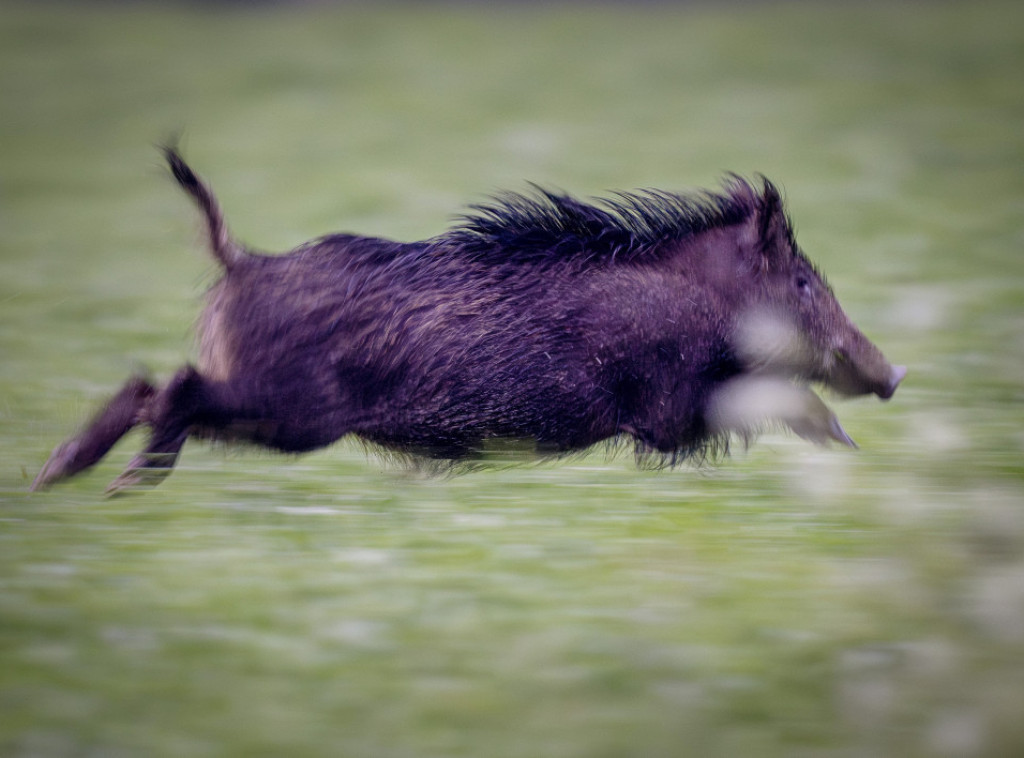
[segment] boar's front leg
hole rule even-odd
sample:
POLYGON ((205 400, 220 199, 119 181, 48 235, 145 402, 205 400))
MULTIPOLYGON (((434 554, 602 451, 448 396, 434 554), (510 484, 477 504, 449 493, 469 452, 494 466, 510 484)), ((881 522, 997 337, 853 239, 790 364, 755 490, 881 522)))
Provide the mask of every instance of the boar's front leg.
POLYGON ((94 465, 110 450, 117 441, 135 426, 144 421, 146 407, 156 392, 155 388, 143 377, 132 377, 122 388, 96 415, 82 432, 60 444, 51 454, 31 485, 31 491, 41 490, 58 481, 73 476, 94 465))
POLYGON ((780 423, 788 427, 801 437, 820 445, 833 441, 856 448, 856 444, 841 426, 837 417, 809 388, 792 384, 785 379, 774 377, 746 376, 728 382, 712 397, 708 414, 711 427, 718 433, 735 432, 746 438, 773 423, 780 423))
POLYGON ((187 366, 178 371, 165 388, 153 397, 148 406, 145 420, 152 428, 150 440, 145 449, 134 457, 123 472, 108 485, 105 494, 114 495, 134 487, 156 485, 168 475, 175 465, 182 447, 194 425, 217 426, 232 415, 222 400, 222 383, 213 382, 201 376, 195 368, 187 366))

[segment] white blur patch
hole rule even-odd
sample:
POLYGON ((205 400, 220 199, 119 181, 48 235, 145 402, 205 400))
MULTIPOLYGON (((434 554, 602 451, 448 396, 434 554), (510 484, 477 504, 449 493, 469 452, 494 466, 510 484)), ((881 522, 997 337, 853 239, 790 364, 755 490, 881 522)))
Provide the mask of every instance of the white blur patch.
POLYGON ((343 512, 338 509, 330 506, 276 506, 272 509, 276 512, 292 515, 337 515, 343 512))
POLYGON ((739 319, 734 340, 734 346, 739 356, 747 366, 753 369, 784 369, 792 371, 808 363, 808 349, 796 326, 788 319, 768 310, 757 308, 749 311, 739 319))
POLYGON ((818 505, 823 505, 844 503, 846 494, 851 491, 854 474, 851 470, 849 457, 833 455, 801 447, 798 455, 794 455, 786 469, 786 481, 790 492, 802 499, 811 501, 818 505))
POLYGON ((522 124, 507 130, 500 135, 499 142, 503 149, 521 158, 537 160, 546 159, 556 154, 563 142, 556 131, 542 124, 522 124))
POLYGON ((945 328, 956 321, 960 307, 954 291, 951 287, 915 285, 901 288, 898 292, 887 315, 887 320, 900 325, 901 331, 932 332, 945 328))
POLYGON ((968 709, 948 709, 936 716, 925 732, 926 743, 933 755, 951 758, 969 758, 983 753, 988 737, 984 720, 978 712, 968 709))
POLYGON ((774 425, 784 425, 803 438, 822 446, 834 441, 852 447, 857 446, 842 427, 835 415, 816 394, 806 387, 797 385, 779 376, 742 376, 725 384, 711 399, 708 417, 714 431, 718 433, 734 433, 748 437, 774 425))
POLYGON ((986 572, 977 577, 969 594, 969 601, 971 616, 988 634, 998 641, 1012 644, 1024 641, 1024 562, 1013 565, 997 567, 986 572))
POLYGON ((930 408, 928 411, 915 414, 910 420, 908 432, 915 437, 915 445, 922 449, 928 449, 933 455, 952 454, 967 450, 970 445, 970 439, 965 429, 950 413, 930 408))
POLYGON ((361 547, 353 547, 334 551, 331 558, 337 562, 358 566, 374 567, 385 566, 395 562, 395 558, 392 552, 387 550, 361 547))
POLYGON ((331 641, 359 647, 381 647, 387 644, 388 627, 381 622, 358 619, 346 619, 335 624, 322 627, 318 629, 319 636, 331 641))

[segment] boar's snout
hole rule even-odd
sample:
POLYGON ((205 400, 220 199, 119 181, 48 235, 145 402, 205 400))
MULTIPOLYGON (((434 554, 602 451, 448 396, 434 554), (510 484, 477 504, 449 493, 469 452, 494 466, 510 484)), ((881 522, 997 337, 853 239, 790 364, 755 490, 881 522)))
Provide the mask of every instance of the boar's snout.
POLYGON ((836 350, 836 364, 826 383, 838 392, 848 395, 860 395, 873 393, 883 400, 887 400, 891 398, 908 372, 905 366, 892 366, 876 347, 865 338, 860 339, 854 351, 836 350))
POLYGON ((763 374, 787 375, 819 381, 840 394, 850 396, 874 394, 884 400, 891 398, 907 372, 906 366, 892 366, 877 347, 843 315, 838 338, 834 340, 822 339, 821 335, 826 329, 816 326, 802 328, 786 315, 764 308, 755 308, 747 311, 738 321, 733 340, 734 348, 748 370, 763 374))
POLYGON ((889 400, 895 392, 898 386, 907 373, 907 368, 901 365, 891 367, 891 370, 888 384, 880 391, 875 391, 882 400, 889 400))

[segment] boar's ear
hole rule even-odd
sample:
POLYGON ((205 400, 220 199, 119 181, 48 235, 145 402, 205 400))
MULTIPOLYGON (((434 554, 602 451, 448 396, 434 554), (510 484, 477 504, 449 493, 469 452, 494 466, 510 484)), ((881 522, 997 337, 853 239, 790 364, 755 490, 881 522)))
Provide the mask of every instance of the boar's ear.
POLYGON ((777 188, 767 178, 761 177, 763 184, 763 190, 755 202, 751 220, 752 232, 756 233, 755 254, 759 256, 762 269, 767 270, 778 264, 791 247, 789 225, 783 206, 783 200, 777 188))
POLYGON ((781 196, 777 188, 767 178, 763 178, 763 192, 758 212, 760 238, 765 245, 769 246, 778 241, 783 241, 787 239, 788 235, 787 231, 788 225, 784 210, 781 196))

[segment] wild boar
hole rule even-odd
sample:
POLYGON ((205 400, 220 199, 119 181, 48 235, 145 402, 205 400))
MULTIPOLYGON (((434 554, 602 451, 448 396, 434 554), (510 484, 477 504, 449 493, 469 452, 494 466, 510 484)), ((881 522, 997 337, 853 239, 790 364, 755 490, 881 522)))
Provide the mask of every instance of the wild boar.
POLYGON ((399 453, 447 461, 466 461, 494 438, 526 439, 539 455, 579 451, 605 439, 632 438, 639 458, 670 464, 726 448, 730 433, 748 437, 766 424, 779 423, 814 441, 853 444, 834 415, 806 385, 815 381, 846 395, 892 396, 907 370, 892 366, 844 314, 827 283, 798 247, 779 192, 769 180, 728 177, 721 191, 684 195, 647 189, 589 202, 536 188, 529 194, 505 194, 472 208, 456 225, 435 238, 408 243, 348 234, 326 235, 279 256, 249 251, 229 234, 215 195, 171 146, 163 151, 173 176, 202 212, 211 251, 224 273, 209 291, 199 326, 198 362, 181 368, 162 388, 139 376, 131 378, 84 430, 56 448, 31 486, 37 490, 93 466, 127 431, 140 424, 152 429, 148 445, 109 486, 108 493, 159 481, 171 470, 188 436, 252 442, 292 454, 323 447, 348 434, 399 453))

